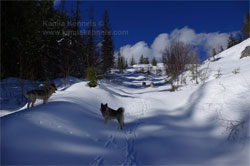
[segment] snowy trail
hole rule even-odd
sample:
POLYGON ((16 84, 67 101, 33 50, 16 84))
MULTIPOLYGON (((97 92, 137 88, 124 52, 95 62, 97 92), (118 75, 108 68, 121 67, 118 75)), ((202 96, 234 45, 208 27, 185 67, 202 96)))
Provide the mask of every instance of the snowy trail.
MULTIPOLYGON (((146 113, 150 111, 151 107, 151 104, 149 100, 145 99, 143 98, 145 97, 137 98, 136 97, 128 101, 130 106, 125 110, 126 121, 130 121, 134 125, 126 126, 126 122, 125 125, 125 129, 120 132, 116 132, 109 135, 107 141, 102 145, 106 148, 112 147, 120 151, 122 151, 123 154, 122 165, 139 165, 140 162, 138 161, 137 156, 137 152, 134 147, 137 135, 136 134, 137 127, 140 125, 139 119, 142 119, 146 113)), ((105 157, 99 156, 99 155, 95 157, 94 162, 90 163, 92 165, 101 165, 106 161, 105 157)), ((115 127, 118 129, 119 131, 119 127, 115 127)), ((127 104, 122 103, 125 105, 127 104)))
MULTIPOLYGON (((140 99, 141 102, 143 107, 139 113, 134 114, 133 119, 135 122, 135 126, 134 124, 133 128, 128 129, 128 131, 125 131, 126 143, 127 141, 126 145, 125 158, 123 166, 124 165, 139 165, 140 163, 137 158, 137 153, 134 146, 135 146, 135 142, 137 137, 136 132, 137 129, 140 124, 139 119, 142 118, 143 118, 144 114, 150 111, 151 104, 150 103, 150 102, 144 99, 140 99)), ((136 109, 139 109, 135 106, 139 103, 136 104, 133 100, 134 103, 133 104, 134 109, 131 109, 134 113, 136 109)))
MULTIPOLYGON (((8 165, 117 165, 249 165, 249 117, 250 79, 249 70, 250 58, 239 59, 241 51, 250 43, 250 39, 219 54, 219 60, 210 63, 208 78, 205 83, 197 85, 190 82, 175 92, 169 92, 170 85, 166 84, 163 76, 149 77, 143 74, 134 72, 137 68, 130 68, 125 74, 113 73, 111 80, 102 80, 97 88, 89 88, 86 81, 78 81, 65 89, 58 90, 49 100, 48 104, 43 105, 41 101, 37 102, 34 108, 28 109, 24 107, 17 112, 1 117, 1 165, 8 165), (125 128, 121 131, 116 120, 111 120, 106 125, 100 111, 100 103, 108 103, 108 106, 114 109, 125 107, 125 128), (223 75, 217 80, 214 76, 219 67, 223 75), (232 71, 240 66, 240 73, 234 75, 232 71), (228 137, 229 133, 236 133, 229 142, 228 137), (146 88, 141 87, 142 80, 148 84, 146 88), (153 80, 156 86, 152 89, 149 84, 153 80)), ((207 68, 207 62, 199 68, 207 68)))

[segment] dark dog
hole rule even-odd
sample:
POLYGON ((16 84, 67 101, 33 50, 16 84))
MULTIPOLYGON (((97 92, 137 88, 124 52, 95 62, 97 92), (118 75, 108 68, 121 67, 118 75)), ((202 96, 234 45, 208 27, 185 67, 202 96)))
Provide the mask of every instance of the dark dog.
POLYGON ((109 109, 107 102, 105 105, 102 103, 101 102, 101 107, 100 112, 101 110, 102 116, 103 116, 105 120, 105 124, 107 124, 109 120, 113 119, 117 119, 118 123, 120 124, 120 128, 123 129, 124 125, 124 110, 125 112, 124 108, 121 107, 116 110, 114 110, 110 108, 109 109))

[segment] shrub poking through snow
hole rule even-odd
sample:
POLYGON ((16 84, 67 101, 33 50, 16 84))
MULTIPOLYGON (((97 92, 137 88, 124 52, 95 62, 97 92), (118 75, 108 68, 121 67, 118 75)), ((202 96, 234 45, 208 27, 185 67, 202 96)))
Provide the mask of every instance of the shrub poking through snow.
POLYGON ((234 141, 239 140, 245 137, 246 137, 246 133, 245 129, 246 131, 245 127, 246 129, 245 124, 247 123, 243 120, 241 121, 231 121, 230 126, 227 127, 227 130, 229 130, 228 140, 230 141, 234 141))
POLYGON ((204 70, 200 70, 199 73, 199 77, 201 81, 201 83, 205 83, 205 82, 209 77, 210 73, 209 70, 209 66, 211 62, 212 61, 209 61, 207 66, 204 70))
POLYGON ((201 77, 202 72, 199 70, 198 69, 198 65, 192 65, 190 69, 189 68, 190 72, 190 81, 195 81, 196 84, 199 84, 198 77, 201 77))
POLYGON ((141 68, 139 72, 142 73, 144 73, 144 68, 141 68))
POLYGON ((216 79, 220 78, 222 75, 221 71, 222 70, 218 69, 216 74, 214 75, 216 79))
POLYGON ((161 75, 162 73, 162 71, 159 67, 156 71, 157 76, 158 75, 161 75))
POLYGON ((96 87, 97 85, 98 78, 97 73, 97 69, 93 67, 89 67, 91 68, 87 68, 87 80, 89 81, 88 85, 90 86, 88 87, 96 87))
POLYGON ((198 76, 200 75, 200 71, 198 69, 200 60, 198 54, 197 50, 193 50, 195 51, 191 51, 190 55, 190 59, 189 61, 190 65, 188 66, 188 70, 190 70, 191 74, 191 81, 195 81, 196 84, 200 83, 198 81, 198 76))
POLYGON ((181 84, 187 85, 187 82, 186 77, 183 77, 181 80, 181 84))
POLYGON ((222 125, 226 128, 225 132, 228 133, 227 140, 230 141, 238 141, 243 140, 248 137, 248 122, 242 119, 243 120, 231 120, 217 117, 216 119, 220 121, 221 121, 222 125))
POLYGON ((237 68, 233 70, 232 73, 234 74, 238 74, 240 70, 240 68, 237 68))
POLYGON ((215 55, 217 54, 215 48, 213 48, 211 52, 211 56, 213 57, 213 60, 215 60, 215 55))

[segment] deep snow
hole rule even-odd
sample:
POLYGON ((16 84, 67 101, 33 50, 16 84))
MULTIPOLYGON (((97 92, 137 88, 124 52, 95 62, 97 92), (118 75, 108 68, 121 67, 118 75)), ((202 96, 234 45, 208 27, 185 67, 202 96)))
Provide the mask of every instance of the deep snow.
MULTIPOLYGON (((181 87, 175 92, 169 92, 170 85, 165 83, 165 76, 149 76, 136 72, 142 66, 136 65, 130 68, 123 74, 114 72, 109 80, 102 80, 97 88, 89 88, 86 81, 76 80, 66 88, 60 88, 49 100, 48 105, 42 105, 40 100, 34 108, 26 109, 26 105, 15 110, 6 108, 1 114, 1 164, 25 165, 64 164, 70 165, 74 164, 89 165, 218 165, 249 165, 249 123, 250 101, 250 57, 239 59, 242 50, 250 43, 249 39, 217 55, 216 60, 211 62, 207 61, 198 68, 202 70, 207 70, 208 77, 204 83, 194 84, 189 78, 190 73, 184 73, 187 77, 187 84, 181 87), (125 130, 120 130, 117 121, 111 120, 106 126, 100 112, 100 103, 108 103, 109 107, 116 109, 120 107, 125 107, 125 130), (222 76, 216 79, 215 75, 220 68, 222 76), (240 67, 239 74, 233 74, 232 70, 240 67), (148 83, 146 88, 141 87, 142 80, 148 83), (150 89, 149 82, 155 82, 155 87, 150 89), (236 130, 236 134, 230 135, 230 132, 236 130), (244 123, 237 126, 240 122, 244 123)), ((59 79, 55 81, 58 86, 62 84, 59 79)))

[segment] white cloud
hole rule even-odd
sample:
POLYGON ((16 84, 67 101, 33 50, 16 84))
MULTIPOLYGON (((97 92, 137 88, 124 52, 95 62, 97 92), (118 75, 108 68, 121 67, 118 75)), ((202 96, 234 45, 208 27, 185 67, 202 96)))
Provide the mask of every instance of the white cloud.
POLYGON ((158 60, 156 61, 161 61, 162 53, 167 45, 169 45, 170 41, 173 40, 178 40, 183 42, 187 44, 190 44, 194 46, 198 46, 208 53, 209 55, 210 53, 212 48, 216 48, 218 51, 220 46, 222 46, 226 48, 229 35, 228 33, 221 33, 217 32, 209 33, 197 33, 192 29, 191 29, 186 26, 186 27, 179 29, 174 29, 170 34, 166 33, 159 34, 154 40, 151 46, 149 48, 148 45, 143 41, 141 41, 132 46, 130 45, 126 45, 120 48, 121 55, 125 57, 125 58, 129 63, 133 55, 137 63, 142 53, 144 57, 148 57, 150 60, 154 57, 158 60))
POLYGON ((212 48, 216 48, 217 51, 219 51, 220 46, 223 46, 225 50, 226 47, 227 49, 227 44, 229 36, 229 34, 225 33, 220 33, 216 32, 216 33, 203 34, 203 35, 206 40, 205 39, 204 43, 205 41, 204 48, 207 52, 208 54, 211 53, 212 48))
POLYGON ((138 42, 134 45, 133 46, 129 45, 126 45, 120 48, 120 52, 123 57, 125 57, 125 58, 128 62, 128 64, 131 60, 133 56, 135 58, 133 59, 137 62, 138 62, 141 55, 143 55, 145 57, 150 57, 152 56, 152 52, 150 51, 152 51, 145 42, 141 41, 139 42, 138 42))
POLYGON ((152 58, 153 56, 155 57, 157 61, 161 61, 162 57, 162 54, 165 49, 166 45, 169 45, 170 40, 168 35, 167 33, 163 33, 163 34, 158 35, 155 39, 151 46, 152 52, 152 58))
POLYGON ((198 36, 193 29, 189 29, 188 27, 185 27, 181 29, 176 29, 171 32, 170 37, 171 40, 178 40, 183 42, 187 44, 196 45, 201 41, 198 40, 198 36))

